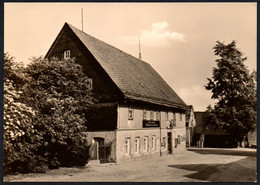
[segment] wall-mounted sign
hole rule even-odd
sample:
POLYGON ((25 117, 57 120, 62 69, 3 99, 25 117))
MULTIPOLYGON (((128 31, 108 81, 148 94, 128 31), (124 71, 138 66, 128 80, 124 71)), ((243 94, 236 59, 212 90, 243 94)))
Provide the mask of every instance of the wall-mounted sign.
POLYGON ((160 121, 147 120, 143 120, 143 128, 148 127, 160 127, 160 121))

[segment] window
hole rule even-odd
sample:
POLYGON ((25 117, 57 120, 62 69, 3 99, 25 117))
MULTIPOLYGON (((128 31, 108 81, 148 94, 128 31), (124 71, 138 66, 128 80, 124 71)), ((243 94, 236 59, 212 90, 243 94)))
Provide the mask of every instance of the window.
POLYGON ((66 50, 65 52, 64 50, 64 59, 69 59, 70 57, 70 50, 66 50))
POLYGON ((148 137, 146 137, 148 136, 144 137, 144 151, 147 152, 148 150, 148 137))
POLYGON ((132 107, 129 107, 128 110, 128 118, 129 120, 133 120, 134 118, 134 112, 132 107))
POLYGON ((152 150, 155 150, 156 148, 156 136, 152 136, 152 150))
POLYGON ((146 120, 147 118, 147 111, 145 110, 143 110, 143 119, 146 120))
POLYGON ((128 155, 130 154, 130 138, 126 138, 125 141, 125 154, 128 155))
POLYGON ((154 118, 154 112, 152 111, 150 111, 150 119, 153 120, 154 118))
POLYGON ((162 146, 165 147, 166 147, 166 137, 163 137, 163 142, 162 146))
POLYGON ((173 113, 173 119, 176 120, 176 115, 177 114, 173 113))
POLYGON ((135 153, 139 153, 139 149, 140 147, 139 142, 140 144, 140 138, 138 137, 136 138, 135 139, 135 153))
POLYGON ((180 121, 182 121, 182 114, 180 112, 180 121))
POLYGON ((160 112, 158 110, 156 113, 156 119, 159 120, 160 118, 160 112))
POLYGON ((165 120, 169 120, 169 115, 167 111, 165 115, 165 120))
POLYGON ((90 90, 92 90, 93 86, 92 87, 93 82, 91 78, 88 78, 86 81, 87 88, 90 90))

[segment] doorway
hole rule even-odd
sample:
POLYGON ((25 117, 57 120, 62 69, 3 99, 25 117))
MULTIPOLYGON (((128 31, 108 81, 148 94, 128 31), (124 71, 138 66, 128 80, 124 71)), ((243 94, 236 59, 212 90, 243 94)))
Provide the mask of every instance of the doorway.
POLYGON ((94 143, 93 148, 94 159, 100 160, 101 163, 104 163, 109 162, 110 153, 111 147, 110 145, 105 145, 104 138, 96 137, 97 138, 92 138, 94 139, 94 143))
POLYGON ((168 138, 168 154, 172 154, 172 132, 168 132, 167 134, 168 138))

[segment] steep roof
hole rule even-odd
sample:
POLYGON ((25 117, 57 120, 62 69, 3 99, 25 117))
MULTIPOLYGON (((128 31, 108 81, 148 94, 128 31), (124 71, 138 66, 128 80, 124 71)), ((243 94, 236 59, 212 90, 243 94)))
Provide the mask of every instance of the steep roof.
POLYGON ((163 79, 151 66, 151 65, 118 49, 110 45, 87 34, 69 24, 65 23, 65 25, 67 24, 79 39, 84 45, 91 53, 110 77, 117 86, 122 92, 126 98, 134 100, 138 100, 147 102, 185 109, 187 109, 187 107, 183 100, 175 93, 172 89, 163 79))

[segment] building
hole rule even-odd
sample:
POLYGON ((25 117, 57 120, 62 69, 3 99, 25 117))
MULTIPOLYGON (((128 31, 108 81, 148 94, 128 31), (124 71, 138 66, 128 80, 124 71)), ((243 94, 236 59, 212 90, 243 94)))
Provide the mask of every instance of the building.
POLYGON ((185 147, 186 139, 185 120, 185 111, 189 109, 184 102, 149 64, 122 51, 104 42, 93 37, 66 23, 65 24, 46 55, 47 58, 54 57, 62 58, 66 59, 75 57, 77 63, 82 65, 86 74, 89 78, 88 83, 99 103, 95 104, 89 112, 87 125, 88 129, 88 139, 92 146, 91 154, 93 159, 98 159, 102 162, 119 162, 137 158, 147 157, 151 155, 161 155, 171 153, 176 149, 181 147, 185 147))
POLYGON ((196 128, 195 126, 194 132, 191 143, 192 146, 205 147, 215 147, 219 148, 232 147, 236 147, 236 142, 235 142, 233 137, 224 130, 219 128, 217 128, 211 125, 206 124, 206 119, 207 113, 205 112, 195 112, 196 128))
POLYGON ((186 113, 186 146, 189 147, 191 146, 192 137, 193 137, 196 125, 196 121, 194 113, 194 110, 192 105, 188 105, 189 109, 186 113))
POLYGON ((248 146, 251 147, 256 148, 257 146, 257 131, 256 130, 252 132, 249 132, 247 137, 249 138, 247 138, 248 142, 248 146))

